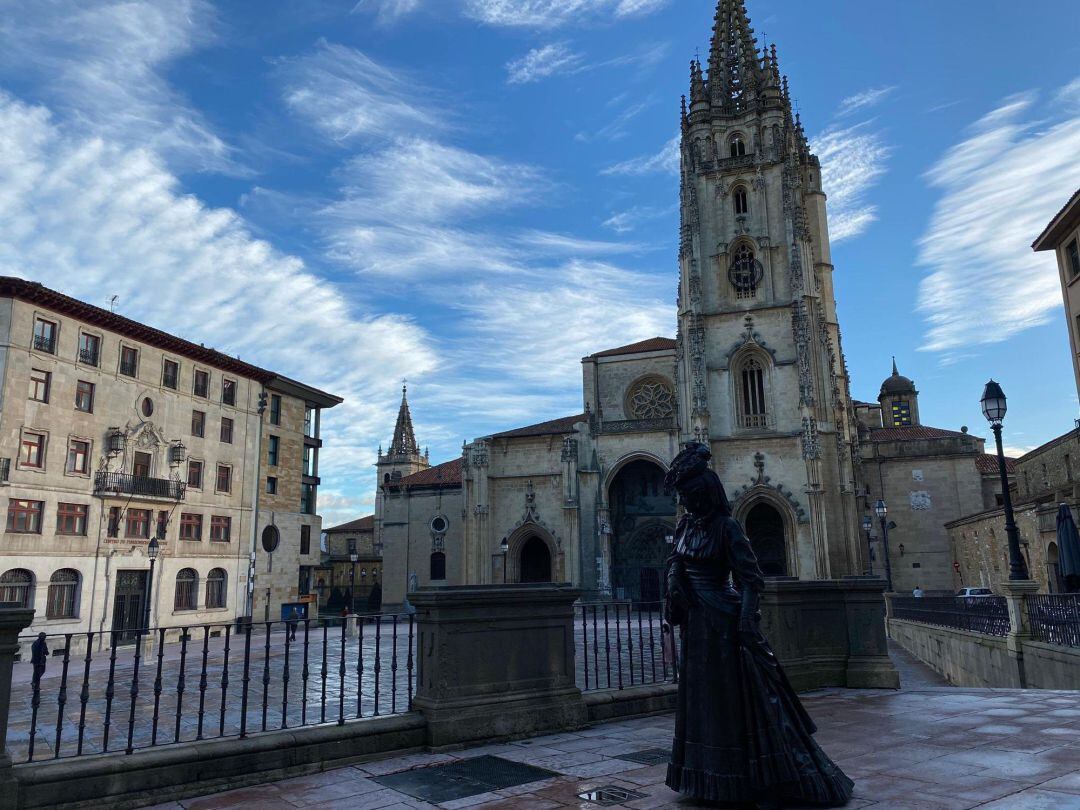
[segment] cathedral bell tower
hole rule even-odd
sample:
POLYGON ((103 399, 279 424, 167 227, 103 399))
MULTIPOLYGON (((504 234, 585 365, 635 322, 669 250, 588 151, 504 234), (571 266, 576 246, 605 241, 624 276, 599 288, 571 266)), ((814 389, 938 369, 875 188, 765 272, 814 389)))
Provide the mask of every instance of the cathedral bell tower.
POLYGON ((781 75, 776 47, 758 49, 743 0, 719 0, 706 72, 699 60, 691 61, 689 101, 682 104, 680 274, 678 348, 680 419, 683 440, 710 443, 716 467, 752 540, 766 574, 815 579, 862 573, 864 556, 858 536, 860 474, 855 424, 834 299, 830 245, 819 161, 811 152, 798 114, 793 113, 787 77, 781 75))
POLYGON ((377 468, 378 483, 376 491, 375 518, 375 543, 382 543, 382 523, 387 489, 403 478, 431 467, 427 452, 422 453, 416 438, 407 397, 407 386, 403 384, 401 401, 393 435, 388 451, 384 454, 380 446, 378 455, 377 468))

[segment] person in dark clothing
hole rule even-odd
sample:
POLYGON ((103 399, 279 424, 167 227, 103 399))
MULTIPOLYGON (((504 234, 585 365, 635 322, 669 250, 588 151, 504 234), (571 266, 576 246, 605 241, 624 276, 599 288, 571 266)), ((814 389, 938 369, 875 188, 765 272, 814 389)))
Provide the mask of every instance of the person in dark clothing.
POLYGON ((697 800, 747 807, 775 807, 785 803, 839 806, 849 801, 854 784, 825 754, 811 737, 816 730, 759 628, 759 595, 765 583, 753 551, 741 525, 732 517, 730 504, 718 476, 709 468, 710 450, 703 444, 691 444, 675 458, 666 480, 667 486, 676 490, 686 513, 677 526, 674 549, 667 566, 666 620, 682 630, 675 735, 666 783, 671 788, 697 800))

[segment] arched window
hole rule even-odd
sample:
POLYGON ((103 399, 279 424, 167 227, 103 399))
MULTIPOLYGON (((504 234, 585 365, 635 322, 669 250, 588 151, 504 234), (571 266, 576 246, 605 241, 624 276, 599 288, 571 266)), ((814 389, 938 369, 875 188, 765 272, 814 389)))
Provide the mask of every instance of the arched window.
POLYGON ((446 579, 446 556, 444 552, 433 552, 430 557, 430 581, 440 581, 446 579))
POLYGON ((729 142, 729 147, 730 157, 740 157, 746 155, 746 143, 744 137, 741 133, 736 133, 731 138, 729 142))
POLYGON ((218 568, 213 568, 209 573, 206 580, 205 599, 205 605, 206 609, 222 608, 226 607, 227 585, 227 575, 224 569, 218 568))
POLYGON ((51 576, 48 590, 46 615, 48 619, 56 619, 77 618, 77 600, 80 577, 78 572, 72 569, 60 569, 51 576))
POLYGON ((744 241, 735 251, 732 257, 729 269, 729 281, 735 289, 737 299, 752 299, 756 297, 757 287, 763 277, 763 270, 760 263, 756 258, 752 247, 744 241))
POLYGON ((676 404, 673 387, 663 378, 655 376, 650 376, 635 383, 630 389, 627 396, 626 410, 630 418, 639 420, 654 419, 669 419, 674 416, 676 404))
POLYGON ((33 585, 34 579, 32 573, 24 569, 11 569, 0 575, 0 603, 13 603, 19 607, 26 608, 32 607, 33 585))
POLYGON ((749 357, 741 364, 739 370, 739 399, 741 423, 744 428, 764 428, 768 426, 768 416, 765 393, 765 376, 764 369, 760 361, 755 357, 749 357))
POLYGON ((198 576, 196 570, 189 568, 184 568, 177 574, 175 583, 174 606, 174 611, 193 610, 197 609, 197 592, 198 576))
POLYGON ((734 189, 733 194, 734 211, 737 216, 748 214, 748 198, 746 188, 742 186, 739 186, 734 189))

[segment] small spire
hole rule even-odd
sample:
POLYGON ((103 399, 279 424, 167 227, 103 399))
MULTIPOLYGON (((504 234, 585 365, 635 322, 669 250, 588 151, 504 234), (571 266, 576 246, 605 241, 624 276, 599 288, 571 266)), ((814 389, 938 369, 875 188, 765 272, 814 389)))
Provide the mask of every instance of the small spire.
POLYGON ((410 411, 407 399, 407 384, 403 382, 402 391, 402 397, 393 437, 389 450, 390 454, 397 455, 419 455, 419 447, 416 440, 410 411))
POLYGON ((892 356, 892 376, 899 376, 899 374, 895 356, 892 356))

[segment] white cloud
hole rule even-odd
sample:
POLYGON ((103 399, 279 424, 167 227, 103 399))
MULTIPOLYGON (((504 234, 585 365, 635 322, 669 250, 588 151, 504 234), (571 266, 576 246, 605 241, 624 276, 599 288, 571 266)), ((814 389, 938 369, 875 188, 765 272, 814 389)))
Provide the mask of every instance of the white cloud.
POLYGON ((616 175, 639 176, 655 173, 666 173, 673 174, 678 173, 681 159, 680 148, 680 136, 677 135, 663 146, 659 153, 630 159, 605 168, 600 173, 604 175, 616 175))
POLYGON ((358 459, 374 456, 373 438, 384 434, 396 410, 395 391, 385 381, 430 372, 438 362, 427 333, 409 318, 364 310, 299 260, 254 237, 245 223, 233 210, 209 207, 180 191, 178 181, 153 153, 69 132, 53 122, 47 109, 0 96, 0 274, 28 277, 100 306, 113 294, 119 295, 120 313, 344 396, 347 402, 325 415, 327 448, 321 462, 324 476, 356 476, 358 459))
POLYGON ((418 9, 420 5, 420 0, 360 0, 354 8, 354 13, 360 11, 369 11, 375 13, 376 21, 380 24, 390 24, 418 9))
POLYGON ((515 27, 554 28, 566 25, 606 19, 644 16, 658 10, 667 4, 667 0, 464 0, 464 11, 466 16, 488 25, 515 27))
POLYGON ((883 86, 885 87, 871 88, 857 93, 842 100, 837 111, 838 117, 843 117, 863 109, 874 106, 895 90, 895 86, 883 86))
POLYGON ((835 243, 862 234, 877 218, 877 208, 866 201, 866 193, 884 173, 891 150, 884 142, 881 133, 870 130, 867 123, 845 128, 830 128, 813 139, 811 149, 819 157, 822 167, 822 186, 828 197, 830 238, 835 243))
POLYGON ((85 3, 74 0, 44 0, 32 3, 5 3, 0 18, 0 67, 24 80, 30 77, 39 83, 38 90, 51 106, 79 122, 84 131, 108 138, 111 142, 151 149, 169 160, 176 168, 244 174, 233 149, 214 133, 204 117, 163 79, 160 72, 173 62, 212 42, 217 25, 213 6, 202 0, 178 0, 166 3, 137 0, 85 3))
POLYGON ((620 234, 630 233, 646 222, 651 221, 672 213, 677 210, 676 206, 664 208, 648 206, 636 206, 629 209, 612 214, 602 225, 620 234))
POLYGON ((1011 97, 976 123, 963 141, 948 150, 926 175, 928 184, 941 192, 920 245, 919 262, 930 269, 920 285, 919 306, 929 324, 924 350, 951 353, 963 348, 1001 341, 1023 330, 1047 322, 1062 301, 1054 256, 1031 251, 1030 244, 1080 184, 1080 111, 1055 108, 1057 116, 1049 120, 1035 109, 1036 97, 1030 93, 1011 97))
POLYGON ((440 126, 439 119, 417 103, 416 87, 400 75, 378 64, 359 51, 343 46, 321 41, 312 55, 282 62, 282 72, 285 77, 285 100, 290 109, 311 123, 319 132, 336 141, 345 142, 361 136, 383 136, 396 131, 430 130, 440 126))
POLYGON ((575 72, 582 65, 583 59, 582 55, 572 50, 567 43, 553 43, 531 50, 521 58, 509 62, 506 66, 509 84, 520 84, 533 83, 555 75, 575 72))
POLYGON ((639 116, 653 105, 654 101, 650 98, 629 105, 622 110, 615 118, 593 133, 583 131, 576 134, 574 139, 580 142, 591 142, 599 140, 616 141, 625 137, 628 133, 628 126, 639 116))

